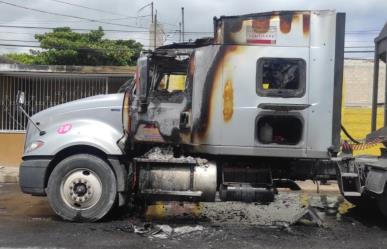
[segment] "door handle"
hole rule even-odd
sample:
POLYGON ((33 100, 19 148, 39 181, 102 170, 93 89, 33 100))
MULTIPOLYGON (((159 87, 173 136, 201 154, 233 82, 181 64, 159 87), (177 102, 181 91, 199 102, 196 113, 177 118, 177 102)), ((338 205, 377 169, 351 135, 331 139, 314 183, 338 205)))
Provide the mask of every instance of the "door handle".
POLYGON ((286 104, 268 103, 260 103, 257 108, 259 108, 265 110, 284 111, 300 110, 304 110, 310 107, 312 105, 308 104, 286 104))

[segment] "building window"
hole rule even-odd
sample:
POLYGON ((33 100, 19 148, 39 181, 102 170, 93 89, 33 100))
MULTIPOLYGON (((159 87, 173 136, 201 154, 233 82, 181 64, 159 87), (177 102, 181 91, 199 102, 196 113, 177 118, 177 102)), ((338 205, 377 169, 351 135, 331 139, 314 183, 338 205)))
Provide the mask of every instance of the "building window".
POLYGON ((303 59, 293 58, 260 58, 257 62, 257 74, 256 78, 257 82, 257 92, 259 96, 270 97, 301 97, 305 94, 306 71, 306 64, 303 59))

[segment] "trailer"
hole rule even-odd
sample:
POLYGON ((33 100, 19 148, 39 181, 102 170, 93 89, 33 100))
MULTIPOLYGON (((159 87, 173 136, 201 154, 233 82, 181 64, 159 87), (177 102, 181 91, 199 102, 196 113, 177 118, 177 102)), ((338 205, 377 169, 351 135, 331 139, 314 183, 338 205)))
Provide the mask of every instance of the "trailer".
MULTIPOLYGON (((354 144, 341 141, 341 126, 345 14, 329 11, 281 11, 214 18, 214 36, 190 42, 167 45, 142 54, 138 61, 134 81, 126 88, 125 93, 88 98, 47 109, 31 117, 27 130, 25 151, 20 169, 20 184, 23 191, 33 195, 47 195, 52 208, 63 219, 73 221, 95 221, 100 219, 116 206, 122 206, 131 201, 152 201, 163 200, 205 202, 221 201, 266 202, 274 201, 279 186, 297 190, 296 180, 322 180, 337 179, 343 196, 357 205, 372 204, 376 201, 383 213, 387 215, 385 183, 387 179, 387 161, 384 148, 380 157, 365 156, 356 157, 351 154, 354 144)), ((387 25, 377 39, 377 56, 386 62, 387 25)), ((384 128, 370 134, 364 143, 386 142, 384 128)), ((375 131, 376 106, 378 79, 374 84, 373 127, 375 131)), ((19 96, 21 109, 24 96, 19 96)))

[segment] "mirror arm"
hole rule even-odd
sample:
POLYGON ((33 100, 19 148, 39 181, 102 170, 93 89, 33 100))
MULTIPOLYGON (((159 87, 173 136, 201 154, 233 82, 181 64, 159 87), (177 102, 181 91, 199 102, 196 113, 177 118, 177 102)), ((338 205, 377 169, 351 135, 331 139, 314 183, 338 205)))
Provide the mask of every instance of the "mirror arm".
POLYGON ((39 132, 39 135, 42 136, 46 134, 46 132, 40 129, 38 126, 31 118, 21 105, 18 105, 19 108, 22 112, 27 118, 34 126, 39 132))

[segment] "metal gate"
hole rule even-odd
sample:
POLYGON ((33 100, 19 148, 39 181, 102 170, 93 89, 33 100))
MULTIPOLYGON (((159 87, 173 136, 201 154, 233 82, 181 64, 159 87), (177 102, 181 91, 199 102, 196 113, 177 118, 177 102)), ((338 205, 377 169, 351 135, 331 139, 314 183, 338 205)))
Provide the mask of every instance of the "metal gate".
POLYGON ((59 104, 95 95, 108 93, 108 77, 106 76, 63 74, 34 74, 9 73, 5 74, 0 74, 0 132, 24 132, 28 120, 21 114, 16 105, 16 97, 18 90, 25 92, 26 99, 25 108, 28 114, 32 115, 40 111, 59 104))

